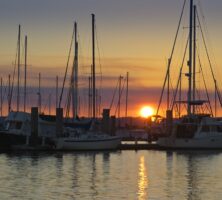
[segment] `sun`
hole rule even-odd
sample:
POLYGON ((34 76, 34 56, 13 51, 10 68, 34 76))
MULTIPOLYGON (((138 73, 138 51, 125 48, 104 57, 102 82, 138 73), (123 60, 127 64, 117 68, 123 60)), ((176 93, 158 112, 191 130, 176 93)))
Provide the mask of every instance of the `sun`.
POLYGON ((141 108, 140 113, 141 117, 147 118, 148 117, 152 116, 154 113, 154 109, 152 107, 148 106, 145 106, 141 108))

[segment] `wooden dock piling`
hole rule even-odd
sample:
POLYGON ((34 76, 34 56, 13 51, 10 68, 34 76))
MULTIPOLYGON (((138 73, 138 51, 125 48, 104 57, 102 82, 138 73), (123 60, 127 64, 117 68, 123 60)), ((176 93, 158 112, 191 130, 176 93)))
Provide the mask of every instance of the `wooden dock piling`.
POLYGON ((38 143, 38 107, 32 107, 31 110, 31 132, 30 145, 32 146, 36 146, 38 143))

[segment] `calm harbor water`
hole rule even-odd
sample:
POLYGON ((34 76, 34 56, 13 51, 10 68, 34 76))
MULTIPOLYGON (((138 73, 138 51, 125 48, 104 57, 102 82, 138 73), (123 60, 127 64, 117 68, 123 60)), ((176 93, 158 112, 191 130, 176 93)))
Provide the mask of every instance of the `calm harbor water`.
POLYGON ((186 151, 169 152, 161 151, 119 151, 115 152, 83 152, 79 153, 75 152, 71 153, 0 153, 0 200, 17 199, 37 199, 41 200, 56 199, 78 199, 84 200, 99 199, 104 200, 116 199, 138 200, 153 199, 221 199, 222 195, 222 151, 196 151, 192 152, 186 151))

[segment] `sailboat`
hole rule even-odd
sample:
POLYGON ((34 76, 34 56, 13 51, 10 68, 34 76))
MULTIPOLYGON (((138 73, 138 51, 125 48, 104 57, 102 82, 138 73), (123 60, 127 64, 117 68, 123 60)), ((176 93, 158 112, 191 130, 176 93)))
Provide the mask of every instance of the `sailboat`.
MULTIPOLYGON (((172 109, 167 111, 168 118, 167 116, 168 125, 166 128, 167 136, 158 139, 157 144, 162 147, 168 148, 185 149, 222 149, 222 121, 219 119, 212 116, 212 113, 204 114, 197 114, 197 107, 209 102, 209 98, 207 101, 201 100, 197 100, 195 97, 195 70, 196 48, 196 21, 197 11, 196 6, 192 0, 190 0, 190 5, 189 44, 189 56, 188 67, 189 71, 186 75, 188 78, 188 86, 187 100, 182 102, 187 104, 187 115, 182 117, 177 120, 172 121, 172 109)), ((167 73, 169 80, 169 67, 167 73)), ((213 78, 215 83, 216 83, 214 76, 213 78)), ((219 92, 218 94, 219 100, 220 100, 219 92)), ((200 23, 199 26, 201 28, 200 23)))
MULTIPOLYGON (((95 20, 95 16, 96 15, 92 14, 92 90, 92 102, 93 108, 92 112, 93 114, 92 123, 90 129, 86 130, 77 128, 71 128, 66 131, 62 137, 58 137, 55 142, 56 146, 56 149, 65 150, 112 150, 117 149, 121 142, 121 138, 116 136, 112 136, 99 130, 96 126, 96 88, 95 83, 96 85, 95 74, 95 20)), ((73 104, 73 116, 76 117, 77 115, 78 102, 77 101, 78 99, 76 95, 78 94, 77 88, 78 82, 77 84, 78 76, 77 71, 78 59, 78 43, 76 35, 77 35, 77 26, 75 22, 75 54, 74 63, 75 73, 73 79, 75 81, 74 85, 73 98, 74 103, 73 104)))
MULTIPOLYGON (((27 36, 25 36, 25 68, 24 73, 25 71, 24 80, 25 78, 24 85, 24 111, 20 111, 20 57, 21 25, 19 25, 18 35, 18 39, 17 66, 18 79, 17 86, 17 110, 12 112, 11 105, 13 88, 14 82, 10 87, 10 75, 9 78, 9 84, 8 107, 9 112, 7 116, 4 121, 4 126, 0 132, 0 149, 10 149, 16 146, 21 145, 29 145, 29 141, 31 134, 31 114, 26 112, 26 86, 27 52, 27 36)), ((53 141, 52 138, 54 139, 56 137, 55 130, 55 123, 50 122, 43 119, 39 116, 38 119, 38 145, 52 145, 53 141)), ((14 69, 13 80, 14 80, 15 71, 14 69)))

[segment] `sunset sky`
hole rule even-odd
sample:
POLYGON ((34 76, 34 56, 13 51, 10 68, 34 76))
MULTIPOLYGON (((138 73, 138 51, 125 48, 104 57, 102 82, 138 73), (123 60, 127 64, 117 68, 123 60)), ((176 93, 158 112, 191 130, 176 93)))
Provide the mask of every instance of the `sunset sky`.
MULTIPOLYGON (((55 92, 55 78, 58 74, 61 85, 65 69, 71 38, 74 20, 78 23, 80 53, 79 64, 81 94, 82 104, 87 104, 87 91, 88 83, 87 81, 90 70, 91 60, 91 13, 95 13, 96 21, 96 34, 97 38, 96 57, 97 73, 102 72, 102 99, 104 107, 109 107, 111 100, 117 81, 119 75, 125 76, 128 71, 130 77, 129 108, 129 115, 135 116, 139 115, 139 109, 144 105, 149 105, 155 108, 158 101, 166 70, 167 60, 170 54, 177 26, 183 3, 183 0, 113 0, 111 1, 105 0, 6 0, 0 0, 0 59, 1 75, 5 84, 7 84, 7 76, 13 72, 13 64, 15 59, 18 28, 19 23, 22 27, 22 49, 24 49, 24 36, 28 35, 28 55, 29 73, 28 83, 30 87, 29 96, 29 106, 37 103, 37 96, 33 88, 38 85, 38 73, 41 72, 42 76, 42 86, 48 90, 43 89, 43 104, 46 107, 50 92, 54 98, 55 92)), ((216 75, 220 78, 222 73, 222 60, 221 56, 222 48, 222 30, 221 26, 222 14, 222 0, 196 0, 195 2, 198 6, 200 16, 204 16, 204 27, 212 61, 216 75)), ((182 54, 187 36, 188 5, 187 4, 178 41, 177 51, 172 69, 172 82, 176 82, 178 66, 182 59, 182 54)), ((200 55, 205 55, 203 48, 201 36, 199 30, 197 30, 197 45, 200 50, 200 55)), ((210 90, 213 88, 209 74, 209 69, 205 72, 210 90)), ((86 105, 82 105, 80 109, 83 115, 87 112, 86 105)), ((207 61, 204 57, 202 65, 207 67, 207 61)), ((222 81, 218 80, 219 87, 222 92, 222 81)), ((98 88, 101 81, 97 81, 98 88)), ((22 56, 24 56, 24 50, 22 50, 22 56)), ((125 101, 123 96, 123 107, 125 101)), ((22 61, 24 64, 24 57, 22 61)))

